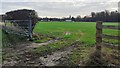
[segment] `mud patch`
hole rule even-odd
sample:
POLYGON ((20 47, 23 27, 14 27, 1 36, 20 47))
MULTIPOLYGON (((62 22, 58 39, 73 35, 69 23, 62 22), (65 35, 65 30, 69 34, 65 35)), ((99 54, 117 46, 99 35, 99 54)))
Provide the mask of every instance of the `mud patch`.
POLYGON ((43 62, 41 63, 45 65, 43 66, 54 66, 58 65, 60 61, 62 61, 63 58, 67 56, 67 55, 71 53, 71 51, 75 49, 77 45, 72 45, 70 46, 63 49, 65 50, 60 50, 52 53, 52 55, 47 55, 46 57, 42 57, 38 58, 43 62))

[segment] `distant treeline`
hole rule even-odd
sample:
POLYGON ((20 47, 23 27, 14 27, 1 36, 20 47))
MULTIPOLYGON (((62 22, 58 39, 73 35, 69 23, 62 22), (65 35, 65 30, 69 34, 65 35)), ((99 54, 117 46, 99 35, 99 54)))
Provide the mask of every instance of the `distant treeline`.
POLYGON ((110 12, 106 10, 105 11, 94 13, 96 12, 91 12, 91 15, 89 16, 84 16, 83 18, 79 15, 75 18, 76 17, 71 17, 71 15, 67 18, 63 17, 65 18, 46 18, 48 17, 44 18, 39 18, 39 21, 68 21, 79 22, 83 21, 81 22, 93 22, 98 21, 111 22, 120 22, 120 13, 117 11, 112 11, 110 12))
MULTIPOLYGON (((37 20, 40 21, 62 21, 60 22, 65 21, 72 22, 70 21, 75 22, 93 22, 98 21, 111 22, 120 22, 120 13, 117 11, 111 11, 111 12, 107 10, 100 12, 90 12, 92 13, 88 16, 81 17, 79 14, 77 17, 73 17, 70 15, 69 17, 57 18, 52 18, 44 17, 46 18, 37 17, 37 20)), ((20 18, 18 17, 23 16, 23 18, 25 14, 19 13, 18 15, 17 12, 14 16, 17 18, 20 18)), ((2 16, 2 20, 3 22, 6 18, 6 15, 0 15, 1 18, 2 16)), ((33 16, 36 16, 36 14, 35 12, 33 16)), ((25 11, 23 12, 28 12, 26 11, 25 11)))

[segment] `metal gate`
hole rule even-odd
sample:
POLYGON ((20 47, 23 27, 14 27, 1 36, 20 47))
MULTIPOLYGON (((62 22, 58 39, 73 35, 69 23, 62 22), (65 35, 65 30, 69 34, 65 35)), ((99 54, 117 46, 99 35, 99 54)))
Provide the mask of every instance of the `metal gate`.
POLYGON ((2 26, 3 30, 4 30, 8 33, 16 34, 19 35, 26 36, 32 38, 32 21, 30 20, 5 20, 4 23, 3 28, 2 26))

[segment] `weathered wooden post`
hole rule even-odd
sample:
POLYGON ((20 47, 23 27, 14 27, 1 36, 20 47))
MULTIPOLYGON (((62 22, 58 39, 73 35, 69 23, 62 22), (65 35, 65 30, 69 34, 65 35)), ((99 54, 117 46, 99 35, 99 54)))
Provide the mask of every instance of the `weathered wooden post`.
POLYGON ((32 20, 30 20, 29 23, 29 37, 32 38, 32 20))
POLYGON ((96 50, 101 50, 102 37, 102 21, 97 21, 96 24, 96 50))

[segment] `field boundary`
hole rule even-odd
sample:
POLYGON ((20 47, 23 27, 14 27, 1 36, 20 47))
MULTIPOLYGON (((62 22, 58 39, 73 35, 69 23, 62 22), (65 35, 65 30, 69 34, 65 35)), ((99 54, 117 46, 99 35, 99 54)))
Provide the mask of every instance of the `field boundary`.
MULTIPOLYGON (((96 22, 96 49, 101 50, 101 44, 106 44, 103 40, 102 41, 103 38, 110 39, 114 39, 120 41, 120 36, 118 35, 116 36, 104 34, 102 32, 103 29, 109 29, 120 30, 120 26, 118 25, 113 25, 115 26, 111 25, 103 25, 104 22, 100 21, 96 22)), ((107 45, 112 45, 109 43, 108 42, 107 45)))

